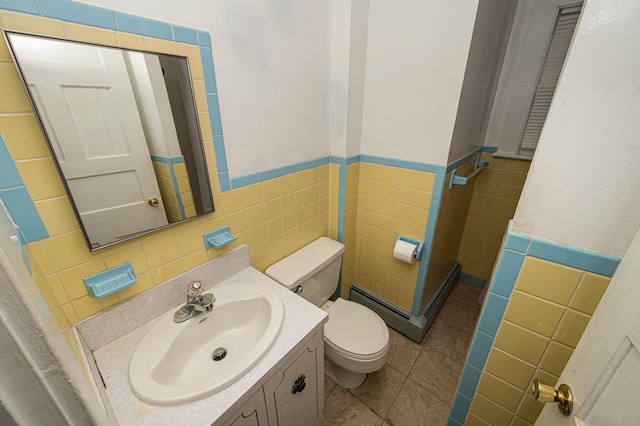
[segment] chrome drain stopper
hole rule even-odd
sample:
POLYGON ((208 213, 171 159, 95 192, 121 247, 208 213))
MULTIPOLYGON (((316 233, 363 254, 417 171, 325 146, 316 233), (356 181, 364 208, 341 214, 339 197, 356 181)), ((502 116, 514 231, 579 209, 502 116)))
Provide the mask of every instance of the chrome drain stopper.
POLYGON ((219 361, 225 358, 227 354, 227 352, 225 348, 218 348, 213 352, 212 359, 215 361, 219 361))

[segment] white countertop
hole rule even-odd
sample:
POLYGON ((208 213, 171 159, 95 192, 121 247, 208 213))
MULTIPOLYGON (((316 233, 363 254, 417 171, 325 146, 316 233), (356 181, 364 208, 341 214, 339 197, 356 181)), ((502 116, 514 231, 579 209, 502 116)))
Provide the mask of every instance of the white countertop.
POLYGON ((250 266, 212 287, 214 294, 217 287, 249 282, 265 285, 275 292, 282 300, 284 308, 284 319, 281 331, 272 347, 254 368, 232 385, 205 399, 181 405, 165 407, 149 405, 137 399, 129 388, 128 377, 129 361, 135 349, 142 338, 153 326, 158 319, 157 317, 97 349, 93 353, 106 386, 109 398, 121 425, 211 425, 235 404, 239 405, 250 395, 249 391, 258 388, 266 379, 267 372, 278 366, 283 357, 321 327, 328 319, 327 314, 250 266))

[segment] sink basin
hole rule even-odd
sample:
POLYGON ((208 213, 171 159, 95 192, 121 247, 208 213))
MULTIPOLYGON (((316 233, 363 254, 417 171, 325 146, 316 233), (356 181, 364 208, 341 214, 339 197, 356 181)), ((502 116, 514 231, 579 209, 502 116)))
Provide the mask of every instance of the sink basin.
POLYGON ((129 380, 133 393, 144 402, 155 405, 174 405, 194 401, 211 395, 234 383, 253 367, 272 346, 282 326, 284 311, 280 298, 266 286, 253 283, 243 283, 211 289, 217 300, 211 313, 202 313, 182 323, 175 323, 172 316, 179 306, 164 314, 139 343, 129 364, 129 380), (219 360, 214 360, 213 353, 219 359, 222 353, 226 354, 219 360))

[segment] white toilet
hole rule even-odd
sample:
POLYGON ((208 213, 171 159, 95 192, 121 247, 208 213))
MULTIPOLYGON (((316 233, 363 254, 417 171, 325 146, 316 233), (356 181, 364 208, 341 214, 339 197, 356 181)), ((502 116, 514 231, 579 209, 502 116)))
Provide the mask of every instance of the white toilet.
POLYGON ((270 277, 324 310, 329 314, 329 320, 324 327, 325 373, 339 385, 347 389, 357 388, 366 380, 367 374, 378 370, 383 367, 388 357, 389 337, 387 326, 379 316, 368 308, 357 303, 339 298, 334 302, 328 300, 336 291, 340 275, 341 259, 344 248, 342 244, 323 236, 268 268, 265 273, 270 277))

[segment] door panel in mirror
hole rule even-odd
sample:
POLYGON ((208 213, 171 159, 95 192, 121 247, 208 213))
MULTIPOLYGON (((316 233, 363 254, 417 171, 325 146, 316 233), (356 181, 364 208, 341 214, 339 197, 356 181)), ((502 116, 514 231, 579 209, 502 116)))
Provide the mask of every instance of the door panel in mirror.
POLYGON ((213 211, 213 204, 187 58, 169 55, 135 51, 10 32, 5 32, 24 82, 90 249, 95 250, 213 211))

